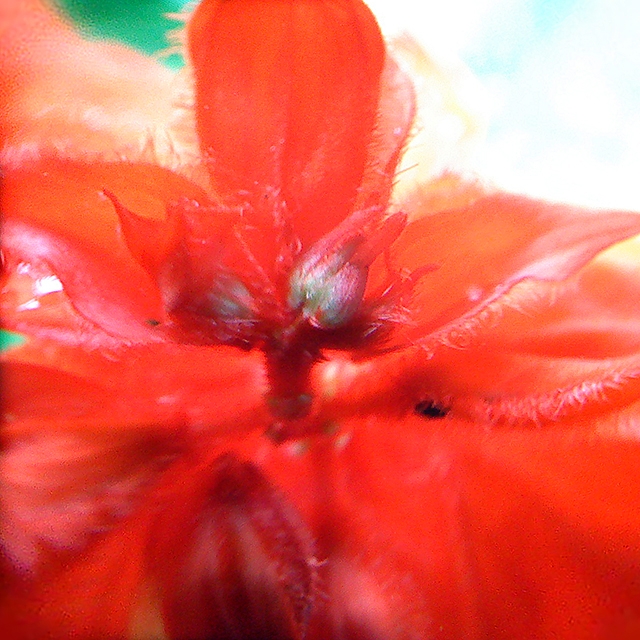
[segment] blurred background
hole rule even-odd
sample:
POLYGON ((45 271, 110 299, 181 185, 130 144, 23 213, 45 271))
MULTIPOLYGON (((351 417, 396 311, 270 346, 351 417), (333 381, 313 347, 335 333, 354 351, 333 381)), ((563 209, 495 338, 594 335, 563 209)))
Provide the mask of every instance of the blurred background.
MULTIPOLYGON (((368 0, 387 34, 408 31, 418 38, 431 54, 448 65, 463 61, 480 82, 469 85, 473 94, 467 98, 477 106, 478 117, 488 122, 486 141, 468 161, 470 167, 507 189, 555 199, 596 206, 640 209, 640 1, 628 0, 368 0)), ((164 33, 177 25, 161 15, 180 11, 186 2, 170 0, 56 0, 89 36, 120 39, 150 54, 167 48, 164 33)), ((165 59, 172 66, 181 64, 178 56, 165 59)))

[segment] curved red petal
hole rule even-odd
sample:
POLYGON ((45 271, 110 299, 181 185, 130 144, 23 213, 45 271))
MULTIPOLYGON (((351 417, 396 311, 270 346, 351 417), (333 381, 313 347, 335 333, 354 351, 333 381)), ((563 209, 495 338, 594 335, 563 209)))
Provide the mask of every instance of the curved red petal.
POLYGON ((548 287, 548 291, 538 290, 538 298, 534 303, 524 300, 519 306, 516 295, 510 305, 500 311, 500 323, 484 328, 476 338, 477 344, 464 349, 447 349, 437 352, 421 374, 417 365, 415 372, 416 379, 428 371, 441 397, 448 396, 455 407, 474 421, 512 425, 579 425, 588 414, 591 427, 611 432, 638 432, 631 417, 636 410, 627 406, 637 402, 640 394, 637 379, 640 372, 640 333, 635 302, 639 293, 636 275, 625 268, 604 262, 595 262, 566 283, 548 287))
MULTIPOLYGON (((131 342, 161 340, 160 334, 153 326, 164 319, 165 311, 159 287, 137 262, 121 236, 118 217, 112 201, 105 195, 105 191, 115 195, 123 204, 141 216, 154 220, 165 220, 168 208, 183 200, 206 204, 208 200, 202 190, 186 179, 156 165, 141 163, 112 162, 83 162, 51 157, 18 167, 7 167, 1 197, 3 216, 2 247, 10 267, 10 273, 46 270, 59 279, 66 295, 83 318, 101 328, 108 335, 100 337, 96 328, 73 332, 81 324, 69 316, 67 338, 78 342, 109 343, 109 337, 131 342)), ((38 310, 9 304, 4 308, 7 325, 23 331, 47 331, 47 320, 38 328, 38 310)), ((171 251, 175 237, 167 232, 164 238, 159 235, 153 245, 145 244, 146 253, 159 261, 171 251)))
POLYGON ((335 358, 316 369, 315 382, 318 398, 324 398, 321 414, 327 421, 351 411, 393 416, 415 410, 438 417, 445 416, 487 426, 538 428, 542 426, 587 428, 604 433, 638 434, 634 417, 640 397, 640 330, 635 303, 639 295, 637 276, 629 267, 598 259, 585 267, 576 276, 561 283, 521 283, 496 305, 485 311, 474 325, 451 335, 448 342, 427 350, 419 344, 356 364, 346 359, 335 358))
MULTIPOLYGON (((395 331, 392 341, 406 344, 421 340, 426 344, 442 341, 455 341, 455 332, 472 331, 481 311, 519 282, 526 279, 545 280, 564 280, 606 247, 640 232, 640 216, 634 213, 610 211, 594 211, 568 205, 550 203, 522 196, 500 193, 481 196, 462 208, 431 213, 430 193, 417 190, 405 203, 408 212, 426 210, 424 216, 410 223, 391 249, 391 263, 398 272, 411 272, 425 265, 436 265, 438 269, 420 278, 414 287, 409 309, 409 321, 395 331)), ((372 273, 373 284, 387 268, 380 259, 372 273)))

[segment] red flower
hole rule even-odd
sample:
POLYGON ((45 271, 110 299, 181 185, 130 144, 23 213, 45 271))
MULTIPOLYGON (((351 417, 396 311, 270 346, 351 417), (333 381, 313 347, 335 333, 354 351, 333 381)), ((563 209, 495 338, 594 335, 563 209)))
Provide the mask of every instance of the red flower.
POLYGON ((171 107, 169 75, 152 62, 114 46, 85 43, 33 0, 6 0, 0 10, 0 128, 3 168, 3 324, 28 338, 3 354, 3 452, 0 460, 2 569, 0 623, 6 638, 636 638, 639 631, 640 485, 637 481, 640 329, 636 307, 640 287, 634 265, 620 253, 593 260, 602 249, 640 232, 640 218, 632 213, 587 211, 506 194, 450 174, 393 188, 397 167, 415 120, 413 81, 384 44, 373 16, 359 0, 203 0, 187 26, 194 106, 171 107))

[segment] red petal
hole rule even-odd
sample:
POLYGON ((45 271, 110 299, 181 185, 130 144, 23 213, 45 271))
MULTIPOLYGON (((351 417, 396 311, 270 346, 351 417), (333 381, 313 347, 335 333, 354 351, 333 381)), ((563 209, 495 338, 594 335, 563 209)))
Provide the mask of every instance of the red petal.
POLYGON ((595 440, 572 433, 530 432, 492 433, 450 421, 439 430, 426 421, 367 419, 342 423, 343 439, 313 446, 306 454, 287 445, 260 459, 314 527, 321 561, 322 588, 329 593, 325 611, 308 638, 332 638, 340 633, 357 638, 441 637, 450 639, 475 638, 635 638, 640 620, 640 602, 633 570, 640 556, 640 485, 634 478, 640 449, 637 442, 595 440))
MULTIPOLYGON (((6 221, 3 227, 3 246, 16 262, 50 265, 77 311, 85 318, 96 323, 110 336, 115 336, 126 342, 146 342, 160 339, 152 330, 148 322, 163 318, 163 311, 158 295, 149 282, 145 282, 134 269, 118 268, 116 261, 109 264, 109 254, 79 249, 65 239, 38 228, 16 221, 6 221)), ((8 326, 24 331, 38 333, 37 318, 30 318, 28 313, 26 317, 18 315, 9 320, 8 326)), ((75 343, 88 342, 95 343, 96 337, 102 342, 108 342, 108 338, 100 336, 98 331, 88 330, 66 336, 75 343)), ((45 323, 42 334, 46 335, 48 328, 45 323)))
POLYGON ((637 380, 640 369, 640 326, 637 319, 636 301, 639 295, 637 274, 607 263, 596 263, 590 265, 575 278, 559 286, 550 287, 547 296, 540 296, 534 304, 525 302, 502 310, 499 325, 485 329, 476 337, 478 345, 464 349, 443 349, 428 364, 416 353, 415 379, 428 377, 440 396, 450 396, 454 408, 476 421, 497 423, 535 425, 548 424, 579 424, 585 414, 590 415, 590 426, 610 432, 637 432, 633 417, 640 392, 637 380))
POLYGON ((573 434, 548 434, 533 435, 531 439, 518 436, 488 438, 482 447, 483 456, 471 460, 467 486, 468 522, 467 535, 478 577, 479 607, 484 613, 484 625, 497 638, 635 638, 640 627, 640 598, 635 587, 635 568, 640 552, 637 516, 640 491, 632 473, 638 453, 638 442, 580 440, 573 434))
POLYGON ((251 247, 261 263, 271 269, 284 230, 289 223, 304 246, 326 233, 350 212, 363 176, 375 122, 381 71, 384 63, 384 45, 372 13, 358 0, 295 2, 228 1, 206 0, 197 7, 189 27, 189 46, 196 77, 196 114, 201 145, 217 189, 238 204, 248 202, 251 208, 245 212, 245 225, 258 228, 257 238, 249 235, 251 247))
POLYGON ((84 430, 124 429, 153 424, 164 429, 182 426, 222 437, 267 427, 267 410, 262 407, 265 388, 262 357, 256 353, 248 354, 229 347, 212 347, 208 348, 158 344, 134 348, 89 351, 60 347, 47 342, 30 341, 20 348, 11 350, 3 363, 3 410, 11 423, 10 432, 25 437, 31 432, 73 429, 84 430))
POLYGON ((126 527, 120 529, 89 547, 79 561, 64 557, 53 562, 46 571, 35 579, 29 576, 7 578, 0 596, 0 624, 6 640, 30 640, 44 638, 59 640, 70 638, 126 638, 130 629, 136 601, 143 589, 145 549, 147 538, 144 534, 146 521, 133 521, 126 527))
MULTIPOLYGON (((314 602, 305 638, 386 638, 425 637, 432 631, 449 640, 486 637, 512 639, 636 637, 640 610, 634 568, 640 553, 640 485, 634 481, 640 445, 635 441, 596 439, 566 432, 488 432, 450 421, 440 429, 421 419, 366 419, 344 420, 342 437, 315 440, 310 450, 289 444, 278 448, 256 441, 241 445, 282 490, 282 495, 298 507, 315 540, 320 589, 327 594, 314 602)), ((145 541, 171 538, 191 545, 190 531, 204 526, 212 542, 222 536, 238 547, 240 556, 215 554, 218 569, 243 566, 246 572, 224 574, 227 579, 213 585, 232 620, 246 610, 237 590, 242 581, 273 571, 272 557, 257 552, 256 542, 271 544, 278 537, 264 536, 260 522, 282 527, 270 494, 258 489, 257 511, 234 507, 247 501, 247 486, 229 484, 231 504, 222 508, 223 519, 202 520, 201 501, 210 495, 215 447, 206 448, 200 458, 178 464, 162 490, 126 529, 116 531, 78 564, 73 564, 24 595, 13 591, 10 622, 21 613, 35 630, 47 623, 66 632, 88 626, 97 636, 112 628, 114 603, 119 604, 118 622, 131 608, 142 580, 139 551, 145 541), (84 576, 103 588, 110 579, 111 605, 101 610, 86 601, 87 586, 75 578, 84 576), (124 563, 134 574, 119 572, 123 544, 132 549, 133 561, 124 563), (162 528, 150 526, 149 513, 162 513, 162 528), (46 608, 34 607, 34 599, 43 598, 46 608)), ((202 563, 176 574, 180 555, 169 554, 158 570, 171 596, 193 592, 202 563)), ((259 583, 277 591, 275 581, 259 583)), ((235 474, 222 474, 229 482, 235 474)))
POLYGON ((0 469, 0 486, 3 498, 0 537, 3 552, 18 573, 37 575, 42 565, 46 566, 53 550, 73 555, 83 550, 95 536, 113 528, 136 509, 163 469, 176 454, 180 440, 167 430, 152 426, 107 430, 102 423, 102 432, 96 428, 90 435, 67 428, 50 431, 45 428, 21 438, 6 434, 0 469))
MULTIPOLYGON (((158 333, 149 325, 149 321, 162 321, 165 314, 159 289, 134 259, 120 235, 118 219, 113 203, 103 194, 105 189, 117 196, 118 200, 141 216, 163 221, 167 208, 184 199, 207 203, 204 193, 189 181, 156 165, 137 163, 78 162, 54 158, 48 158, 21 168, 8 168, 4 177, 1 201, 4 219, 2 246, 14 269, 25 271, 25 264, 37 271, 47 269, 61 281, 66 294, 80 314, 103 329, 106 333, 126 341, 151 341, 160 339, 158 333)), ((47 330, 47 321, 38 329, 37 313, 22 314, 10 304, 5 307, 8 325, 23 330, 47 330)), ((168 234, 163 243, 158 241, 146 250, 155 254, 158 260, 170 250, 173 237, 168 234)), ((69 339, 110 342, 106 337, 100 338, 95 329, 79 332, 69 339)), ((72 329, 77 329, 79 322, 68 319, 72 329)))
POLYGON ((83 41, 38 0, 3 0, 0 6, 0 145, 4 147, 5 159, 33 154, 39 147, 77 149, 83 156, 92 151, 115 157, 115 153, 137 150, 144 146, 158 129, 166 128, 174 112, 171 96, 172 74, 160 64, 124 47, 110 44, 83 41))
POLYGON ((640 327, 637 320, 636 300, 640 297, 637 274, 626 266, 599 260, 588 265, 574 277, 562 283, 520 283, 501 303, 482 314, 482 321, 456 334, 457 341, 435 347, 429 353, 419 344, 357 364, 346 360, 335 359, 317 368, 315 381, 317 397, 326 399, 322 412, 323 419, 332 420, 343 414, 371 413, 394 416, 422 405, 425 412, 441 413, 475 424, 527 427, 554 426, 585 428, 607 433, 639 433, 634 418, 640 397, 640 327))
POLYGON ((40 366, 14 362, 3 364, 3 451, 0 460, 0 486, 3 498, 0 537, 5 552, 15 566, 24 571, 33 570, 50 548, 78 552, 97 533, 111 528, 132 511, 147 487, 180 449, 182 422, 167 408, 163 417, 153 404, 127 390, 121 391, 71 374, 40 366))
POLYGON ((315 579, 317 570, 310 535, 296 511, 254 464, 239 460, 235 455, 228 453, 195 470, 183 468, 167 486, 167 501, 176 505, 175 509, 163 511, 155 524, 156 546, 151 552, 154 569, 162 586, 162 597, 169 637, 195 640, 200 638, 265 637, 303 637, 312 605, 317 597, 315 579))
MULTIPOLYGON (((640 216, 634 213, 594 211, 566 205, 548 203, 521 196, 499 193, 484 196, 459 209, 430 213, 429 192, 417 190, 404 204, 408 212, 423 211, 425 216, 409 224, 391 250, 393 266, 400 271, 410 272, 430 264, 439 265, 437 270, 421 278, 415 287, 410 307, 411 317, 408 326, 399 327, 393 340, 405 343, 424 338, 427 344, 436 341, 455 341, 455 332, 472 332, 479 312, 523 279, 550 280, 563 280, 608 246, 640 232, 640 216)), ((386 267, 378 260, 378 273, 372 270, 372 289, 386 267)))
POLYGON ((151 483, 177 454, 266 428, 269 419, 262 398, 264 390, 261 359, 229 348, 208 349, 168 346, 127 349, 126 353, 61 350, 58 356, 66 371, 28 362, 30 350, 40 361, 51 359, 56 350, 26 346, 9 352, 17 360, 3 363, 3 452, 0 458, 0 487, 3 498, 0 537, 6 553, 16 565, 31 569, 48 548, 78 551, 100 530, 111 528, 134 510, 151 483))

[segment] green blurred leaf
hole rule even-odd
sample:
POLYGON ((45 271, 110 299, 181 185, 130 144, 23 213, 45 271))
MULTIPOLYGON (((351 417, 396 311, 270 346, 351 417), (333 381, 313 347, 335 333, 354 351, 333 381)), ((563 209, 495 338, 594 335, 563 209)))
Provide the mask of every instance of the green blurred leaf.
MULTIPOLYGON (((167 19, 164 14, 180 12, 186 3, 184 0, 55 0, 54 2, 77 26, 79 31, 87 38, 111 40, 116 40, 149 55, 165 51, 169 46, 165 33, 181 26, 180 22, 167 19)), ((169 66, 176 67, 184 64, 180 55, 173 55, 161 61, 169 66)))
POLYGON ((26 342, 26 337, 20 334, 1 329, 0 330, 0 352, 6 351, 14 347, 20 346, 26 342))

